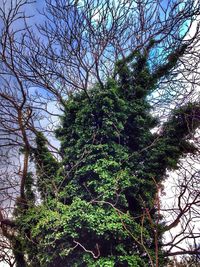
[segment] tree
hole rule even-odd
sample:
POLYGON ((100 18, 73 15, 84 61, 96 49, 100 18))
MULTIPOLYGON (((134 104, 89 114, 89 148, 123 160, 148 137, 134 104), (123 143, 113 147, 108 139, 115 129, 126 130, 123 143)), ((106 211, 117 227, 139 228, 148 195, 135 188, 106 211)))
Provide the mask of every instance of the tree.
MULTIPOLYGON (((198 267, 200 266, 199 259, 199 254, 195 254, 197 255, 191 255, 190 257, 182 256, 182 257, 178 262, 177 259, 173 259, 169 265, 169 266, 184 267, 198 267)), ((191 250, 193 249, 192 247, 191 250)), ((196 247, 195 248, 196 250, 196 247)))
MULTIPOLYGON (((46 3, 45 22, 32 30, 28 24, 26 15, 20 12, 29 1, 19 1, 7 11, 4 5, 1 9, 1 19, 3 23, 1 49, 2 70, 1 74, 2 86, 1 92, 2 110, 6 115, 1 120, 2 131, 7 142, 2 144, 10 149, 2 151, 6 159, 11 159, 11 153, 16 150, 23 165, 16 174, 17 178, 19 195, 15 194, 13 218, 9 219, 1 214, 1 227, 3 236, 9 241, 17 266, 163 266, 168 256, 174 255, 171 249, 165 251, 163 234, 176 226, 188 211, 192 213, 199 202, 192 187, 193 201, 188 198, 184 208, 180 204, 191 179, 187 176, 178 196, 179 203, 179 212, 173 221, 167 224, 160 212, 160 191, 168 170, 174 170, 180 167, 180 159, 188 154, 192 155, 199 153, 196 144, 191 142, 199 125, 200 108, 198 98, 191 101, 188 96, 193 92, 196 81, 188 75, 187 83, 191 82, 192 86, 190 91, 184 91, 185 73, 190 65, 198 62, 196 46, 199 34, 198 27, 194 35, 188 38, 190 28, 199 13, 199 1, 186 1, 182 3, 168 1, 167 5, 156 1, 136 2, 121 1, 117 4, 107 1, 101 3, 93 1, 48 1, 46 3), (48 109, 50 101, 56 101, 63 112, 60 125, 55 132, 61 144, 59 151, 54 148, 46 135, 52 134, 52 130, 42 128, 38 121, 38 112, 43 116, 54 115, 48 109), (154 115, 158 112, 166 111, 165 104, 170 102, 174 106, 166 117, 154 115), (24 18, 19 41, 19 29, 14 27, 14 22, 24 18), (32 86, 39 86, 41 93, 32 90, 32 86), (174 97, 179 97, 179 106, 175 106, 174 97), (191 62, 185 61, 192 50, 191 62), (151 130, 159 128, 158 133, 151 130)), ((12 180, 7 174, 12 174, 11 166, 5 161, 4 166, 5 175, 4 182, 8 181, 13 192, 14 187, 12 180)), ((183 253, 195 254, 199 251, 195 249, 183 253)), ((192 231, 187 237, 197 238, 192 231)), ((176 241, 171 243, 173 247, 177 247, 176 241)))

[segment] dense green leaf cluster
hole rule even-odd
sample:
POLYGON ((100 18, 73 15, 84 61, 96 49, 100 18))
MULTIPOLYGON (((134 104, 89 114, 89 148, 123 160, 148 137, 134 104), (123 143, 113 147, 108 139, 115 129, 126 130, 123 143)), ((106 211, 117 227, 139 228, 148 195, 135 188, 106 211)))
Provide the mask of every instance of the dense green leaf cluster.
MULTIPOLYGON (((158 215, 155 206, 155 201, 157 186, 163 181, 167 169, 176 169, 179 158, 186 153, 194 153, 196 148, 187 141, 188 134, 196 129, 199 125, 200 107, 195 104, 190 104, 174 111, 169 119, 162 127, 162 131, 158 134, 150 131, 161 123, 152 114, 152 108, 146 97, 155 89, 158 79, 162 76, 166 75, 178 60, 168 63, 160 69, 155 73, 151 73, 146 56, 142 56, 137 52, 129 56, 126 60, 120 61, 116 64, 116 74, 115 78, 108 80, 104 87, 98 85, 89 91, 87 95, 83 92, 72 95, 66 102, 65 111, 61 119, 61 126, 55 133, 61 144, 60 154, 63 160, 58 163, 48 150, 44 136, 39 133, 36 140, 37 147, 33 152, 37 170, 37 184, 41 197, 41 205, 32 206, 17 218, 21 234, 24 238, 23 249, 26 256, 28 266, 34 266, 36 261, 38 266, 90 266, 123 266, 140 267, 150 266, 150 258, 153 262, 155 258, 155 221, 158 215)), ((162 262, 161 240, 162 236, 162 226, 161 223, 158 227, 159 258, 162 262)))

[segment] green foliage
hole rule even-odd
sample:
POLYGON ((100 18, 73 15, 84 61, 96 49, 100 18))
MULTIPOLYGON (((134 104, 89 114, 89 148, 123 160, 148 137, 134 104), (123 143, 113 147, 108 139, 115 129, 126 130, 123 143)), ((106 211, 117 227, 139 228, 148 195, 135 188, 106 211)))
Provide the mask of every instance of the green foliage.
POLYGON ((37 180, 37 186, 38 190, 43 198, 50 196, 54 196, 56 193, 56 187, 58 175, 59 164, 55 158, 49 151, 47 145, 47 141, 43 134, 39 132, 38 131, 36 138, 36 140, 37 148, 32 150, 33 157, 36 167, 38 179, 37 180))
MULTIPOLYGON (((124 230, 123 224, 125 224, 128 229, 132 229, 132 234, 138 236, 141 231, 141 227, 133 221, 129 213, 120 213, 115 209, 106 203, 89 203, 79 198, 75 198, 71 205, 66 205, 56 200, 49 201, 45 206, 31 209, 29 211, 20 223, 23 231, 28 231, 31 224, 30 235, 38 245, 39 252, 37 256, 43 266, 48 266, 47 262, 52 261, 56 262, 59 255, 65 263, 67 255, 75 265, 77 260, 87 261, 86 259, 94 264, 96 264, 93 258, 84 258, 85 256, 81 247, 77 248, 73 248, 77 244, 74 242, 81 240, 85 242, 88 250, 94 250, 96 243, 100 243, 99 248, 101 251, 111 249, 115 255, 115 260, 122 260, 118 257, 124 248, 123 254, 125 253, 125 249, 121 242, 122 239, 131 245, 132 239, 127 231, 124 230), (87 243, 88 237, 90 237, 90 242, 87 243), (118 247, 121 243, 121 249, 118 247)), ((99 265, 90 265, 94 267, 99 265)), ((147 239, 148 237, 148 233, 146 233, 147 239)), ((130 245, 130 251, 132 250, 130 245)))
MULTIPOLYGON (((146 98, 154 89, 158 80, 161 76, 166 75, 176 62, 177 58, 159 69, 156 74, 151 72, 148 63, 147 57, 135 51, 126 60, 117 62, 115 79, 110 79, 103 88, 97 85, 89 91, 87 97, 84 92, 72 95, 66 102, 64 114, 61 118, 61 125, 55 133, 61 144, 60 154, 62 158, 62 162, 57 162, 48 149, 46 140, 42 134, 38 133, 36 140, 37 148, 33 151, 33 155, 37 170, 37 183, 42 201, 41 205, 29 207, 25 214, 19 215, 17 220, 21 235, 26 239, 26 232, 34 243, 34 250, 29 242, 23 243, 23 250, 28 256, 30 267, 36 261, 42 266, 108 266, 125 266, 138 267, 150 266, 150 259, 155 260, 155 248, 154 223, 158 216, 154 205, 156 192, 156 185, 163 181, 167 169, 175 169, 180 157, 187 153, 194 153, 196 148, 187 141, 188 135, 199 126, 200 107, 195 104, 190 104, 175 111, 164 125, 162 133, 158 135, 151 132, 152 128, 159 125, 159 121, 151 115, 152 108, 146 98)), ((161 245, 163 224, 158 227, 158 241, 161 245)), ((161 262, 163 255, 160 247, 159 256, 161 262)), ((31 189, 27 183, 27 194, 31 189)), ((182 52, 178 51, 175 56, 180 56, 182 52)))

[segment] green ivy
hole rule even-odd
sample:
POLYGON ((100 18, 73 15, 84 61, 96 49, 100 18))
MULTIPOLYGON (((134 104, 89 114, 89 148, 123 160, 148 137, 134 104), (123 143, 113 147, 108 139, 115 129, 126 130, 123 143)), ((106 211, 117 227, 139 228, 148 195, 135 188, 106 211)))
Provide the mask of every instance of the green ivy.
MULTIPOLYGON (((151 130, 160 124, 159 120, 152 115, 152 108, 147 98, 155 88, 159 78, 168 74, 169 70, 176 64, 177 59, 158 69, 156 74, 151 72, 146 56, 134 52, 127 59, 116 62, 115 79, 109 79, 103 88, 97 85, 86 94, 82 92, 71 95, 65 104, 65 109, 60 126, 56 131, 56 136, 61 141, 60 155, 62 159, 59 163, 47 149, 47 141, 41 133, 37 134, 36 147, 33 151, 33 157, 37 171, 37 187, 41 197, 41 204, 29 207, 25 214, 21 214, 17 219, 21 236, 26 240, 27 233, 32 242, 26 242, 23 246, 24 253, 28 256, 28 263, 30 267, 36 259, 41 266, 74 266, 101 266, 114 267, 123 266, 140 267, 150 266, 149 254, 155 260, 155 250, 154 229, 148 218, 149 215, 154 223, 158 216, 155 207, 156 184, 162 182, 168 169, 176 169, 180 157, 187 153, 195 153, 195 147, 188 142, 188 134, 196 129, 199 125, 200 107, 196 104, 189 104, 173 112, 163 127, 163 131, 159 134, 153 134, 151 130), (144 217, 145 211, 149 211, 148 216, 144 217)), ((159 257, 162 262, 163 254, 161 248, 163 223, 158 226, 159 236, 159 257)), ((27 183, 27 194, 31 189, 27 183)))

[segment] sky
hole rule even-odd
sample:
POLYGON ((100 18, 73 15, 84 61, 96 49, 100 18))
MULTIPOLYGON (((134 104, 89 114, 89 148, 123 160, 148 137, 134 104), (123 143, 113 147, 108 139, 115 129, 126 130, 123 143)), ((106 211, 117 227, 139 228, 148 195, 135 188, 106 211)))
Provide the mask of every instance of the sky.
MULTIPOLYGON (((40 20, 42 21, 42 17, 43 16, 39 15, 38 11, 42 11, 43 8, 45 4, 45 0, 36 0, 36 1, 25 6, 26 7, 21 9, 21 10, 27 12, 25 13, 29 16, 34 16, 29 19, 29 25, 34 25, 37 21, 37 23, 41 21, 40 20)), ((5 9, 3 10, 7 11, 10 9, 12 1, 13 2, 19 2, 19 0, 0 0, 0 9, 5 9)), ((20 20, 15 22, 14 26, 17 30, 17 28, 21 28, 23 25, 22 21, 20 20)), ((2 29, 2 22, 0 19, 0 29, 2 29)))

